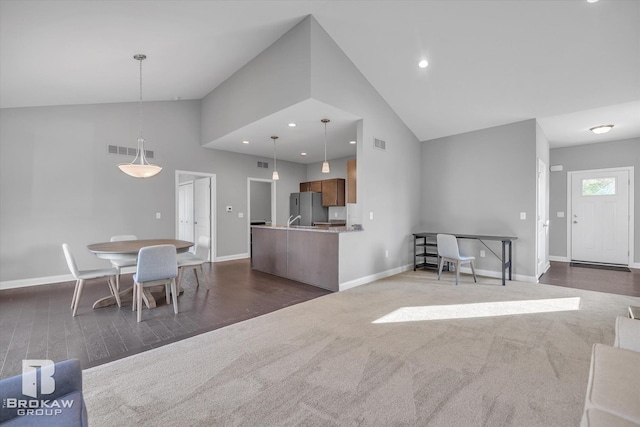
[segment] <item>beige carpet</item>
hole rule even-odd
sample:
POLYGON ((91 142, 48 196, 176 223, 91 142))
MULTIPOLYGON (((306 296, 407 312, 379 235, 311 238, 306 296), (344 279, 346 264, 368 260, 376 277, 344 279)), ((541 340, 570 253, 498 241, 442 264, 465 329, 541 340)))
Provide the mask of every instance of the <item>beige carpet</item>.
MULTIPOLYGON (((230 426, 319 425, 354 426, 577 426, 581 415, 592 344, 613 342, 615 316, 625 315, 628 305, 640 305, 640 298, 511 281, 503 288, 497 280, 482 278, 476 285, 466 276, 457 288, 450 274, 438 282, 431 272, 407 272, 387 279, 317 299, 85 371, 84 388, 91 426, 230 426), (539 300, 532 309, 564 310, 529 314, 508 314, 514 307, 509 301, 539 300), (493 308, 504 315, 460 319, 460 315, 486 316, 493 308), (578 311, 552 303, 578 302, 578 311), (451 305, 454 310, 427 306, 451 305), (488 307, 485 302, 503 302, 488 307)), ((514 310, 528 305, 519 301, 514 310)))

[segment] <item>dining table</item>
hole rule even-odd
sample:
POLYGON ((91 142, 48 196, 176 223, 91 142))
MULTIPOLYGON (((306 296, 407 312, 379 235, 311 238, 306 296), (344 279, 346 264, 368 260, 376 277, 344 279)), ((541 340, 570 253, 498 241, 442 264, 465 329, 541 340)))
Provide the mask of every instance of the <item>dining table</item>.
MULTIPOLYGON (((195 244, 192 242, 174 239, 139 239, 135 240, 93 243, 87 246, 88 250, 93 253, 99 258, 103 259, 112 260, 127 258, 137 256, 141 248, 149 246, 164 245, 170 244, 176 247, 176 253, 182 253, 186 252, 195 244)), ((148 308, 156 308, 156 301, 152 291, 155 288, 145 288, 143 291, 143 300, 148 308)), ((93 304, 94 309, 108 306, 116 304, 115 295, 111 295, 100 299, 93 304)), ((132 286, 127 288, 119 291, 119 297, 126 299, 133 296, 132 286)), ((164 292, 165 286, 159 286, 158 289, 162 288, 164 292)))

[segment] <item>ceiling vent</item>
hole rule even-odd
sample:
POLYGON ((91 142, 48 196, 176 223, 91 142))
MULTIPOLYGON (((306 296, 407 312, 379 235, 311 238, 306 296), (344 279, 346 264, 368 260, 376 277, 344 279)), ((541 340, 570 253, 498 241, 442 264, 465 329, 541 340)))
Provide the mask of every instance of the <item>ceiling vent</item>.
POLYGON ((381 150, 386 150, 386 143, 385 141, 380 139, 374 138, 374 148, 381 150))
MULTIPOLYGON (((113 154, 126 156, 135 157, 137 152, 136 148, 112 145, 107 145, 107 154, 113 154)), ((147 158, 154 158, 154 151, 150 150, 145 150, 145 154, 147 158)))
POLYGON ((269 166, 268 162, 257 161, 257 167, 259 168, 263 168, 268 169, 269 167, 269 166))

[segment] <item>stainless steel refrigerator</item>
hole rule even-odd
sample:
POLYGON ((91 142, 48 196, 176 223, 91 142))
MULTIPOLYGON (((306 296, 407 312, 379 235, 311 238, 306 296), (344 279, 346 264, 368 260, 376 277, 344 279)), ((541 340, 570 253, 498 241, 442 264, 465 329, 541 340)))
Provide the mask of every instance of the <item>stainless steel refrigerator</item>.
POLYGON ((294 217, 301 215, 301 218, 293 223, 292 225, 298 225, 309 226, 314 225, 314 222, 327 222, 328 218, 328 207, 322 207, 322 193, 314 192, 302 192, 300 193, 291 193, 290 198, 290 214, 294 217))

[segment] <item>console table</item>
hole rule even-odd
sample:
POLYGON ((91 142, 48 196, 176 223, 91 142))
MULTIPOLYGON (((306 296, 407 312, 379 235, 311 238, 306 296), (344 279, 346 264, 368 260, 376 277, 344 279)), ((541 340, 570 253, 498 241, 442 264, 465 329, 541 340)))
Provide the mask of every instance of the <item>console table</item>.
POLYGON ((422 232, 420 233, 414 233, 414 271, 419 267, 433 267, 437 268, 437 262, 433 263, 429 263, 427 259, 435 257, 437 260, 437 245, 435 241, 437 234, 450 234, 455 236, 459 239, 471 239, 480 241, 483 245, 501 261, 502 279, 502 286, 506 285, 507 269, 508 271, 508 280, 512 280, 512 243, 518 237, 508 236, 486 235, 460 234, 454 233, 422 232), (502 244, 502 252, 501 256, 495 253, 484 241, 500 241, 502 244), (417 262, 417 258, 424 258, 422 263, 417 262), (434 252, 429 252, 428 248, 433 248, 434 252))

